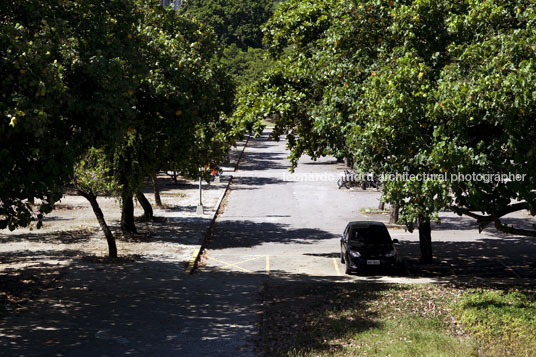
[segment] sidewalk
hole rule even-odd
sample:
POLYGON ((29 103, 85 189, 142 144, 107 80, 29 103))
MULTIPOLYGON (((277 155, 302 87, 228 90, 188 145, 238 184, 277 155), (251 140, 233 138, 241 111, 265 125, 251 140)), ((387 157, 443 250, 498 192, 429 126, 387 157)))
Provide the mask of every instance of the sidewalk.
MULTIPOLYGON (((148 223, 136 222, 140 234, 133 239, 117 241, 119 257, 116 261, 106 260, 107 246, 88 204, 78 196, 66 196, 58 205, 58 209, 48 216, 43 230, 6 232, 0 233, 0 355, 62 355, 91 356, 128 354, 139 355, 178 355, 183 354, 210 355, 214 350, 205 349, 200 342, 206 339, 225 340, 225 336, 217 336, 219 328, 206 329, 214 323, 226 323, 227 319, 234 320, 231 312, 238 308, 221 295, 225 290, 219 283, 225 280, 225 276, 215 276, 208 279, 193 279, 186 270, 193 255, 199 251, 231 178, 224 175, 220 183, 203 184, 204 215, 195 214, 198 201, 198 181, 179 181, 176 186, 171 180, 162 178, 161 193, 164 208, 155 208, 154 214, 166 220, 148 223), (209 305, 218 311, 206 310, 209 305)), ((120 215, 118 201, 102 197, 99 201, 108 222, 117 232, 120 215)), ((243 150, 243 145, 233 150, 232 157, 239 158, 238 150, 243 150)), ((152 189, 145 192, 149 200, 153 200, 152 189)), ((142 214, 141 208, 136 206, 136 217, 142 214)), ((228 294, 236 294, 235 288, 229 288, 228 294)))

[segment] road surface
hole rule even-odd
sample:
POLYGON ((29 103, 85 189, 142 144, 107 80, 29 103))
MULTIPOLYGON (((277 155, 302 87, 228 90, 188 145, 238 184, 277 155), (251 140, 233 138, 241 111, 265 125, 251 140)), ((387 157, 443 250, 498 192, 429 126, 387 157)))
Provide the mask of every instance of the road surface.
MULTIPOLYGON (((379 193, 374 191, 350 191, 337 189, 336 181, 344 167, 331 158, 324 158, 315 162, 307 158, 301 159, 295 174, 290 175, 285 142, 270 141, 266 132, 261 138, 249 142, 234 178, 221 214, 217 219, 204 259, 193 275, 186 274, 183 262, 145 259, 109 264, 94 263, 77 257, 77 252, 70 253, 76 263, 52 273, 62 275, 57 283, 50 283, 34 300, 0 318, 0 355, 112 356, 125 354, 141 356, 254 356, 259 354, 257 347, 263 287, 270 283, 285 289, 295 281, 306 282, 371 281, 392 282, 463 281, 471 283, 534 283, 536 246, 534 238, 506 237, 492 230, 479 234, 473 220, 442 213, 442 223, 433 227, 433 243, 437 264, 422 267, 415 263, 419 254, 417 233, 391 229, 392 237, 401 240, 397 248, 406 261, 402 270, 388 275, 373 273, 345 277, 339 258, 339 236, 349 220, 385 220, 386 216, 362 214, 365 209, 378 207, 379 193)), ((509 219, 518 223, 529 222, 522 212, 509 219)))

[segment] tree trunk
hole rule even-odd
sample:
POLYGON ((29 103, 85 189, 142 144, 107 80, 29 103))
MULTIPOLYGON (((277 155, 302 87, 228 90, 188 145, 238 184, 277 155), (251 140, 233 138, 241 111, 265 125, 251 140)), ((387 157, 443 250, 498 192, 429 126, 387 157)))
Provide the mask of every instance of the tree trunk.
POLYGON ((136 234, 137 232, 134 221, 134 206, 133 199, 131 195, 122 195, 121 216, 121 228, 124 235, 136 234))
POLYGON ((382 199, 383 197, 383 193, 381 197, 380 196, 380 201, 378 207, 379 210, 383 211, 385 208, 385 203, 382 199))
POLYGON ((399 205, 397 204, 392 204, 391 206, 391 210, 389 222, 391 224, 395 224, 398 222, 399 216, 399 205))
POLYGON ((156 174, 152 176, 152 178, 154 193, 155 202, 158 207, 162 207, 162 203, 160 195, 160 192, 157 179, 157 175, 156 174))
POLYGON ((152 206, 141 190, 136 193, 136 197, 138 201, 141 205, 144 211, 144 219, 147 220, 152 220, 154 217, 152 206))
POLYGON ((78 193, 89 201, 92 207, 94 213, 102 230, 107 241, 109 252, 109 258, 117 258, 117 251, 116 242, 114 237, 109 227, 106 222, 102 211, 97 201, 97 197, 94 194, 85 192, 78 190, 78 193))
POLYGON ((432 252, 431 231, 431 227, 429 218, 424 217, 420 215, 418 224, 419 234, 419 238, 421 254, 420 262, 424 264, 428 264, 433 262, 432 252))

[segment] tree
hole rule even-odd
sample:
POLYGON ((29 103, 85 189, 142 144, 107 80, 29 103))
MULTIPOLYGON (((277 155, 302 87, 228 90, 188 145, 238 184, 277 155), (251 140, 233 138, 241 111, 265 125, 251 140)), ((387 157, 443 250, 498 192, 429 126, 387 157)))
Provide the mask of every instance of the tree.
POLYGON ((250 47, 259 49, 262 45, 262 36, 261 27, 270 17, 273 11, 274 1, 270 0, 253 1, 249 0, 228 1, 222 0, 189 0, 183 3, 180 10, 189 17, 197 18, 199 21, 212 27, 221 41, 227 45, 235 44, 241 49, 246 50, 250 47))
POLYGON ((481 230, 491 223, 500 231, 519 235, 536 236, 536 230, 505 225, 500 219, 507 214, 521 210, 528 210, 532 215, 536 215, 536 160, 534 154, 534 144, 536 140, 536 125, 534 121, 536 110, 536 98, 533 93, 536 83, 535 23, 536 19, 536 6, 528 1, 509 2, 499 1, 476 2, 472 2, 468 11, 451 18, 449 26, 455 38, 448 51, 453 60, 442 71, 436 94, 436 107, 437 119, 435 131, 434 159, 441 168, 458 176, 476 173, 488 174, 487 178, 480 180, 457 180, 451 186, 455 201, 452 208, 456 213, 468 215, 478 220, 481 230), (492 175, 504 175, 506 180, 499 178, 492 175))
POLYGON ((235 118, 240 125, 257 130, 262 127, 258 119, 267 116, 276 117, 274 135, 287 134, 291 162, 295 166, 299 157, 306 152, 314 158, 329 154, 339 157, 352 157, 356 168, 364 172, 389 173, 408 173, 410 180, 388 180, 385 184, 385 200, 400 207, 401 219, 411 231, 415 223, 419 225, 423 263, 432 260, 430 220, 436 218, 440 210, 449 207, 478 219, 484 224, 494 221, 497 228, 517 234, 532 234, 527 231, 504 226, 498 218, 517 209, 528 209, 534 214, 534 169, 531 150, 535 130, 530 119, 534 112, 530 95, 534 72, 534 51, 529 44, 534 43, 534 11, 531 2, 512 3, 497 1, 459 3, 437 0, 380 3, 371 1, 290 1, 281 5, 265 28, 265 41, 276 62, 273 68, 258 81, 240 93, 235 118), (528 180, 522 182, 460 183, 438 178, 439 174, 469 173, 474 170, 481 172, 528 174, 528 180), (481 216, 473 211, 488 213, 481 216))
POLYGON ((125 124, 133 113, 130 93, 137 85, 135 50, 137 46, 131 32, 139 18, 128 0, 113 0, 105 3, 94 0, 65 2, 52 0, 46 2, 20 1, 0 9, 1 25, 1 49, 0 64, 2 71, 0 110, 3 116, 0 128, 0 164, 3 175, 0 184, 0 228, 25 226, 36 219, 40 227, 43 214, 49 212, 60 197, 65 183, 71 181, 75 159, 89 147, 107 143, 110 137, 119 136, 125 124), (35 199, 39 199, 39 212, 36 216, 30 204, 35 199))
POLYGON ((264 0, 260 1, 242 0, 232 2, 221 0, 211 0, 207 1, 195 0, 185 2, 180 9, 182 13, 214 28, 220 42, 224 48, 224 52, 220 59, 221 63, 237 87, 250 83, 258 79, 263 72, 271 65, 271 61, 262 47, 262 36, 261 27, 271 16, 275 7, 273 0, 264 0))
POLYGON ((53 34, 49 28, 32 29, 18 22, 16 17, 5 13, 6 9, 2 9, 2 18, 9 17, 0 22, 0 67, 3 74, 0 83, 0 110, 2 117, 0 128, 0 170, 2 174, 0 181, 0 230, 7 227, 12 230, 19 226, 27 226, 34 217, 32 208, 27 200, 37 198, 42 201, 37 218, 41 219, 43 214, 50 211, 54 202, 61 196, 61 178, 66 178, 69 174, 69 168, 60 164, 69 160, 72 155, 70 147, 55 139, 58 133, 65 129, 59 118, 61 112, 57 109, 63 105, 66 89, 62 79, 65 70, 60 64, 41 54, 50 53, 54 49, 53 34))
POLYGON ((114 164, 114 175, 121 188, 122 215, 121 226, 125 234, 135 233, 133 196, 137 197, 144 208, 146 218, 152 217, 152 209, 141 191, 144 178, 151 177, 162 168, 172 168, 184 173, 197 175, 199 167, 217 160, 230 145, 226 134, 230 129, 223 114, 230 111, 232 100, 232 84, 214 59, 218 52, 216 37, 208 28, 171 10, 140 1, 139 8, 143 16, 143 24, 136 35, 144 43, 139 49, 139 57, 147 69, 133 95, 136 101, 136 116, 131 122, 122 142, 109 155, 114 164), (218 152, 213 144, 220 137, 222 141, 218 152))
POLYGON ((256 81, 262 77, 262 74, 270 68, 272 64, 271 58, 269 57, 264 49, 251 47, 246 50, 242 50, 234 43, 224 49, 221 59, 221 64, 226 72, 231 78, 237 87, 245 86, 256 81))
MULTIPOLYGON (((143 202, 141 188, 144 177, 151 176, 161 167, 167 165, 177 166, 188 172, 221 156, 224 149, 228 148, 230 127, 222 114, 230 110, 232 101, 232 87, 227 77, 215 63, 218 46, 215 35, 205 26, 158 5, 157 1, 116 0, 104 3, 90 0, 40 3, 24 1, 2 11, 3 41, 1 65, 10 74, 2 82, 3 99, 0 104, 6 119, 2 122, 2 169, 12 177, 2 177, 0 209, 1 224, 13 228, 28 224, 34 218, 29 199, 40 198, 41 207, 39 221, 61 195, 63 185, 74 178, 78 183, 80 193, 89 200, 109 241, 111 255, 115 255, 110 236, 95 197, 104 190, 88 179, 94 176, 110 180, 101 184, 114 186, 122 204, 122 227, 125 233, 134 233, 133 195, 143 202), (99 148, 98 160, 94 155, 94 147, 99 148), (77 177, 72 176, 76 161, 77 177)), ((145 211, 150 213, 150 206, 145 205, 145 211)))
POLYGON ((106 157, 102 149, 90 148, 82 158, 75 166, 73 183, 76 188, 78 193, 89 201, 95 215, 107 241, 110 258, 117 258, 117 250, 115 238, 106 222, 97 200, 98 194, 112 195, 116 195, 120 189, 111 176, 111 169, 106 157))

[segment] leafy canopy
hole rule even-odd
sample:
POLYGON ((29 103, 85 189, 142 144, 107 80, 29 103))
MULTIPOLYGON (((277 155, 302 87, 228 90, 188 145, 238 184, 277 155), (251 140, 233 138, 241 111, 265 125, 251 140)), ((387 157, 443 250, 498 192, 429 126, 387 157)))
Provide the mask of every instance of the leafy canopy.
POLYGON ((300 155, 351 157, 358 170, 377 173, 442 174, 525 174, 525 180, 453 182, 434 178, 427 180, 390 181, 385 184, 385 200, 401 205, 402 220, 411 228, 418 217, 434 217, 442 208, 451 207, 460 213, 471 214, 484 225, 494 222, 497 227, 512 233, 533 234, 529 231, 508 229, 499 219, 505 214, 522 208, 536 213, 534 142, 536 131, 534 119, 535 37, 535 5, 528 1, 509 2, 501 0, 453 2, 443 0, 389 1, 290 0, 280 5, 264 29, 265 44, 277 63, 260 80, 240 92, 235 118, 239 125, 257 130, 262 127, 260 119, 270 116, 275 119, 274 137, 287 134, 291 162, 296 165, 300 155), (474 215, 471 211, 480 211, 483 215, 474 215))

